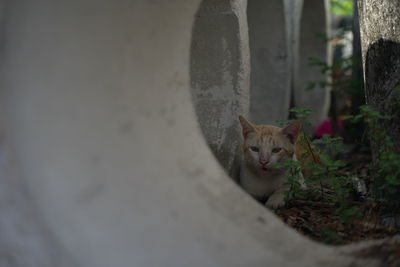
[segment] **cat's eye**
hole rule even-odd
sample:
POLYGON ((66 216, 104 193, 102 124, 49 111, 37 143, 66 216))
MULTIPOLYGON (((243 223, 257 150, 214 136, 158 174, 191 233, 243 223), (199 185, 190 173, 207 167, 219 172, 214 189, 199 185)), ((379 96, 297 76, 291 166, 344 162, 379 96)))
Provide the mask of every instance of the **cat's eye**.
POLYGON ((255 146, 251 146, 250 149, 255 152, 259 152, 259 148, 255 146))
POLYGON ((272 153, 277 153, 281 151, 283 149, 279 147, 277 147, 272 149, 272 153))

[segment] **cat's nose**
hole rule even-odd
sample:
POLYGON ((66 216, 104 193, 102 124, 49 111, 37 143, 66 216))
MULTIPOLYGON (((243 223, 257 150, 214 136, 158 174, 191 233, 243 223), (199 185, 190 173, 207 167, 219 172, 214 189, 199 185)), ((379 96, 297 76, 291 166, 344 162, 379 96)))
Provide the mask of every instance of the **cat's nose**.
POLYGON ((262 165, 264 165, 268 164, 269 161, 264 159, 259 159, 259 163, 262 165))

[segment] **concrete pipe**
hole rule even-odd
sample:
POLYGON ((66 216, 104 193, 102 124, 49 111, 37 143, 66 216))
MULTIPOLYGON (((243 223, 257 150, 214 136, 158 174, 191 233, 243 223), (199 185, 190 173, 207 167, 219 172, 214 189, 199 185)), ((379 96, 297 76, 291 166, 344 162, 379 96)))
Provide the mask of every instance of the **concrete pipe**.
MULTIPOLYGON (((192 25, 200 1, 190 0, 151 1, 147 0, 61 0, 9 1, 5 29, 5 39, 2 63, 2 101, 6 116, 7 141, 14 152, 13 163, 7 165, 18 171, 14 183, 20 183, 30 197, 23 203, 34 215, 40 219, 20 223, 40 223, 44 227, 31 228, 42 239, 17 255, 28 263, 13 266, 62 266, 68 259, 72 262, 63 266, 105 267, 146 266, 345 266, 353 261, 333 248, 314 243, 287 227, 275 216, 242 191, 226 174, 214 158, 199 128, 191 99, 189 67, 192 25), (33 247, 42 246, 43 251, 34 251, 33 247)), ((13 251, 3 247, 1 253, 12 261, 13 251)))
POLYGON ((211 149, 220 163, 234 179, 238 180, 240 154, 241 146, 239 141, 241 136, 241 129, 238 124, 238 116, 243 115, 247 116, 249 107, 249 83, 250 69, 248 41, 248 31, 246 15, 246 9, 247 1, 239 0, 203 0, 197 13, 193 28, 191 51, 191 85, 194 103, 201 128, 211 149))
POLYGON ((250 118, 256 123, 269 124, 275 124, 275 120, 287 120, 290 101, 291 76, 290 59, 291 61, 289 50, 290 44, 287 39, 285 15, 284 10, 284 2, 281 0, 249 0, 248 5, 247 12, 249 32, 249 38, 251 61, 250 118))
POLYGON ((312 109, 315 112, 308 118, 312 125, 315 125, 327 117, 330 101, 330 90, 329 86, 322 88, 319 87, 319 82, 328 82, 328 75, 322 72, 320 67, 311 65, 312 61, 316 60, 330 65, 331 59, 331 51, 326 39, 330 34, 329 27, 330 23, 329 10, 329 0, 304 0, 302 13, 300 21, 300 31, 299 50, 295 52, 296 56, 294 75, 294 104, 296 107, 312 109), (318 85, 312 90, 307 90, 309 84, 314 82, 318 85))

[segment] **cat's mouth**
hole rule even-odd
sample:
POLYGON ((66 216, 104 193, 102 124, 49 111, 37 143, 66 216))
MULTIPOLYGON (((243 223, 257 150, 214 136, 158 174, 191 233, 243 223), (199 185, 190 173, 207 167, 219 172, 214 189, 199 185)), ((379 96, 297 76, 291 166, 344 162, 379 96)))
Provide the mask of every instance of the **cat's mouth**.
POLYGON ((263 172, 268 172, 270 169, 268 167, 264 166, 262 166, 261 169, 263 172))

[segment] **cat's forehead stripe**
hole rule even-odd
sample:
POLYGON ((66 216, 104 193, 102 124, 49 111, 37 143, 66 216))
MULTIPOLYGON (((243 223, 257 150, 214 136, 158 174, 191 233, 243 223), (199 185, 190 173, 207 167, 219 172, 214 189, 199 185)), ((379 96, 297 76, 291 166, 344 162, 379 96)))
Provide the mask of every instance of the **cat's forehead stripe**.
POLYGON ((265 136, 261 141, 260 139, 260 144, 265 144, 274 145, 272 146, 278 145, 279 142, 277 142, 278 140, 271 135, 267 135, 269 136, 265 136))
POLYGON ((280 129, 280 128, 273 126, 261 126, 259 127, 258 138, 258 142, 261 144, 265 142, 266 141, 271 144, 275 146, 277 142, 276 138, 273 138, 279 133, 280 129))

